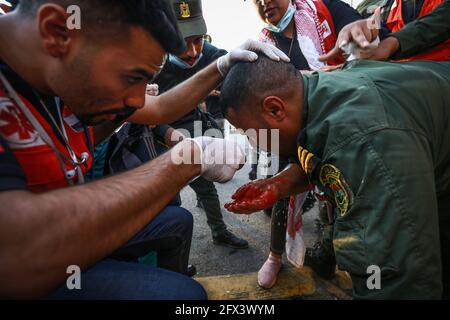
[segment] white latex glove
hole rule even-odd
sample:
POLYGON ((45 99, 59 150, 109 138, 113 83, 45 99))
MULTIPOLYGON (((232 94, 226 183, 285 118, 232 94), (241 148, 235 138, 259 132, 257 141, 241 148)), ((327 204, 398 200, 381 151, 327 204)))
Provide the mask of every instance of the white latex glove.
POLYGON ((233 177, 236 171, 237 171, 246 163, 246 155, 244 151, 235 140, 227 140, 208 137, 200 137, 193 139, 186 139, 195 142, 201 151, 200 159, 201 161, 201 176, 209 181, 223 183, 230 181, 233 177))
POLYGON ((370 50, 376 49, 380 43, 380 40, 378 36, 377 36, 375 40, 370 43, 367 47, 363 49, 358 46, 355 42, 346 43, 346 44, 340 46, 340 49, 344 52, 345 56, 348 56, 347 61, 351 61, 362 58, 361 57, 362 53, 366 52, 370 50))
POLYGON ((254 40, 248 39, 244 44, 225 55, 219 58, 217 62, 217 67, 221 75, 225 78, 231 68, 235 63, 240 62, 255 62, 258 58, 258 53, 262 53, 271 59, 275 61, 281 61, 290 62, 289 57, 276 47, 270 44, 261 42, 254 40))

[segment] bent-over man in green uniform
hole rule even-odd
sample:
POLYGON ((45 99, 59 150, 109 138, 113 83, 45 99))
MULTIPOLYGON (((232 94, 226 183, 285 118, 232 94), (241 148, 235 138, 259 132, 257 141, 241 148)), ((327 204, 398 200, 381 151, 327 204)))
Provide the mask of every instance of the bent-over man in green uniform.
POLYGON ((222 105, 224 113, 232 124, 241 129, 279 129, 281 155, 295 157, 298 163, 272 179, 252 183, 239 189, 233 197, 234 202, 225 206, 234 213, 249 214, 265 208, 278 199, 317 187, 334 207, 335 224, 333 242, 339 268, 348 272, 352 279, 354 297, 383 299, 398 298, 441 298, 443 293, 448 297, 450 265, 450 102, 450 64, 425 61, 406 63, 356 61, 345 70, 331 73, 318 72, 302 76, 288 63, 273 63, 261 57, 256 64, 240 64, 235 66, 222 86, 222 105))

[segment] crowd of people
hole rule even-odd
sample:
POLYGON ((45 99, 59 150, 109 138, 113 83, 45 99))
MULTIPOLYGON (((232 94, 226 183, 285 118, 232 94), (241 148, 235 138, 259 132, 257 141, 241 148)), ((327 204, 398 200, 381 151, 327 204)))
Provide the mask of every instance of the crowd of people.
MULTIPOLYGON (((255 166, 249 176, 253 181, 237 190, 231 203, 225 205, 228 213, 243 214, 271 210, 272 224, 269 255, 254 281, 267 290, 276 284, 286 246, 288 215, 294 203, 303 212, 318 207, 324 228, 320 242, 305 252, 304 263, 324 278, 333 278, 337 268, 350 274, 355 299, 438 299, 450 297, 450 252, 444 244, 450 240, 450 0, 366 0, 357 10, 339 0, 252 0, 264 26, 257 40, 249 40, 229 52, 212 45, 200 0, 140 0, 118 1, 86 0, 0 1, 0 252, 0 298, 207 300, 207 292, 193 277, 197 269, 188 263, 194 222, 191 213, 183 207, 179 193, 187 184, 196 192, 198 207, 205 211, 214 244, 240 249, 248 249, 248 242, 231 232, 223 220, 223 211, 215 183, 228 183, 247 160, 248 152, 235 140, 223 139, 224 118, 239 129, 277 129, 280 133, 279 153, 280 169, 277 175, 256 181, 255 166), (66 286, 67 268, 74 265, 81 267, 82 290, 71 290, 66 286), (76 4, 82 11, 82 29, 69 29, 67 7, 76 4), (382 288, 373 290, 367 286, 368 266, 379 266, 382 288)), ((263 146, 249 137, 254 148, 275 153, 274 146, 263 146)))

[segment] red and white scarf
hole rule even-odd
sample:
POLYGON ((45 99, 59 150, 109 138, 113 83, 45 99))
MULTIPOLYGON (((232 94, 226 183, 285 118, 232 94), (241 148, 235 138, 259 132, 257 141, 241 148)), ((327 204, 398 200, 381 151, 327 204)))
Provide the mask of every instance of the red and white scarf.
MULTIPOLYGON (((295 0, 294 3, 296 10, 294 16, 298 42, 301 50, 312 70, 318 70, 326 65, 317 58, 326 53, 324 39, 329 36, 332 32, 330 27, 326 21, 319 21, 315 0, 295 0)), ((260 41, 275 44, 275 43, 272 33, 268 30, 264 28, 261 32, 260 37, 260 41)))

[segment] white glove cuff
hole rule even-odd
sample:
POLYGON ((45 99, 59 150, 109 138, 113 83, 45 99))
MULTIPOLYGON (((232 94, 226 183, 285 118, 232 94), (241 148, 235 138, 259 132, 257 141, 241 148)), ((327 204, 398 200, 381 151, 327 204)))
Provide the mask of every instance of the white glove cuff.
POLYGON ((224 58, 225 60, 227 55, 223 56, 221 56, 217 61, 217 67, 218 71, 221 75, 224 79, 225 78, 227 73, 224 69, 224 58))
MULTIPOLYGON (((184 139, 184 141, 190 141, 195 143, 198 147, 200 151, 200 154, 199 158, 201 162, 201 174, 203 174, 205 172, 206 168, 203 162, 203 147, 200 143, 200 142, 196 140, 191 138, 186 138, 188 139, 184 139)), ((195 158, 194 156, 194 160, 195 162, 195 158)))

